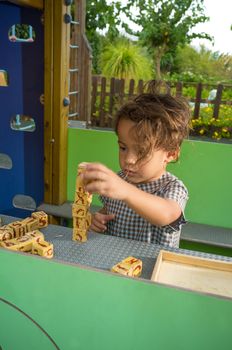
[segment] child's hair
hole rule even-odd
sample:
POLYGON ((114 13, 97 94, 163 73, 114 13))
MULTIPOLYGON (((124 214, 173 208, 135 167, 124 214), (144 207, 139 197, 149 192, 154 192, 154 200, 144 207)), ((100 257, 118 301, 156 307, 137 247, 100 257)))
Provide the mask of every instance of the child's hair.
POLYGON ((188 137, 190 118, 190 109, 186 100, 182 97, 175 97, 168 93, 160 93, 160 85, 153 81, 150 81, 147 86, 147 92, 141 94, 126 103, 120 108, 116 114, 115 125, 115 130, 117 134, 119 121, 122 119, 130 120, 135 123, 133 130, 133 135, 138 145, 138 160, 149 156, 153 149, 160 150, 177 152, 177 157, 180 146, 184 138, 188 137))

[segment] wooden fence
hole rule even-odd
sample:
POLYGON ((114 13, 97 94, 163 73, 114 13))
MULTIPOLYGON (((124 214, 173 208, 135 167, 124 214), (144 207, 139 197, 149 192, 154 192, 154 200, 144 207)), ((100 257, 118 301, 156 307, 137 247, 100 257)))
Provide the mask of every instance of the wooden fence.
MULTIPOLYGON (((108 80, 104 77, 94 76, 92 78, 91 121, 91 125, 102 127, 111 128, 113 124, 113 115, 117 108, 129 99, 144 91, 145 82, 143 80, 139 80, 137 84, 132 78, 128 83, 123 79, 112 78, 108 80)), ((193 109, 193 118, 198 118, 200 115, 200 109, 204 106, 213 105, 213 110, 212 117, 218 118, 219 116, 220 105, 232 105, 232 100, 222 100, 224 89, 231 89, 231 97, 232 95, 232 85, 224 85, 220 84, 216 86, 212 84, 194 83, 184 83, 178 82, 176 83, 167 83, 171 94, 178 96, 182 95, 186 97, 193 109), (195 98, 188 96, 188 89, 191 89, 191 96, 194 89, 195 98), (211 91, 214 90, 214 99, 209 98, 209 91, 211 91)))

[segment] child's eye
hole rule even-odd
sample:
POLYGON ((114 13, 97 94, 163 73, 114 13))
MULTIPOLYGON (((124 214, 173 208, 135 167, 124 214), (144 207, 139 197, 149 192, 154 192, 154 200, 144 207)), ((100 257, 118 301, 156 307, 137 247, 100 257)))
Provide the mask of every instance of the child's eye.
POLYGON ((126 149, 127 148, 123 146, 119 146, 119 148, 121 151, 125 151, 126 149))

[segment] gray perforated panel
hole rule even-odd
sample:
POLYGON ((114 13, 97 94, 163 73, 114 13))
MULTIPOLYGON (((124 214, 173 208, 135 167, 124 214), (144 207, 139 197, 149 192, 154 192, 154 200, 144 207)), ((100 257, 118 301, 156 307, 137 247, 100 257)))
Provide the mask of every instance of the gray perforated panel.
MULTIPOLYGON (((106 270, 110 270, 113 265, 130 255, 141 259, 143 263, 143 269, 141 277, 146 279, 150 279, 158 253, 161 247, 157 245, 130 240, 120 238, 91 232, 88 235, 88 242, 82 243, 72 241, 72 229, 61 226, 50 225, 46 228, 41 230, 44 234, 46 240, 52 242, 54 246, 54 258, 62 261, 74 263, 106 270)), ((216 255, 185 250, 181 249, 164 249, 167 250, 183 253, 190 255, 203 257, 232 262, 232 258, 216 255)), ((2 216, 3 225, 15 220, 17 219, 6 216, 2 216)))

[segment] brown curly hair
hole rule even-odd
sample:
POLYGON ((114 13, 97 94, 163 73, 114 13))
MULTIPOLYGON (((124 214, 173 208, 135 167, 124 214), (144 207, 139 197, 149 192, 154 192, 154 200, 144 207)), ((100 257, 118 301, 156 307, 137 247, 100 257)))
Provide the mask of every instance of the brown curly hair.
POLYGON ((189 132, 190 116, 191 118, 190 109, 188 103, 183 97, 176 97, 167 92, 163 93, 160 92, 161 88, 165 87, 162 83, 162 86, 154 81, 150 81, 147 86, 147 91, 139 95, 133 99, 127 102, 117 111, 115 121, 115 130, 117 134, 119 121, 122 119, 130 120, 135 123, 133 130, 134 139, 136 139, 138 144, 138 154, 139 160, 148 157, 154 149, 160 150, 177 152, 177 155, 183 139, 187 137, 189 132))

